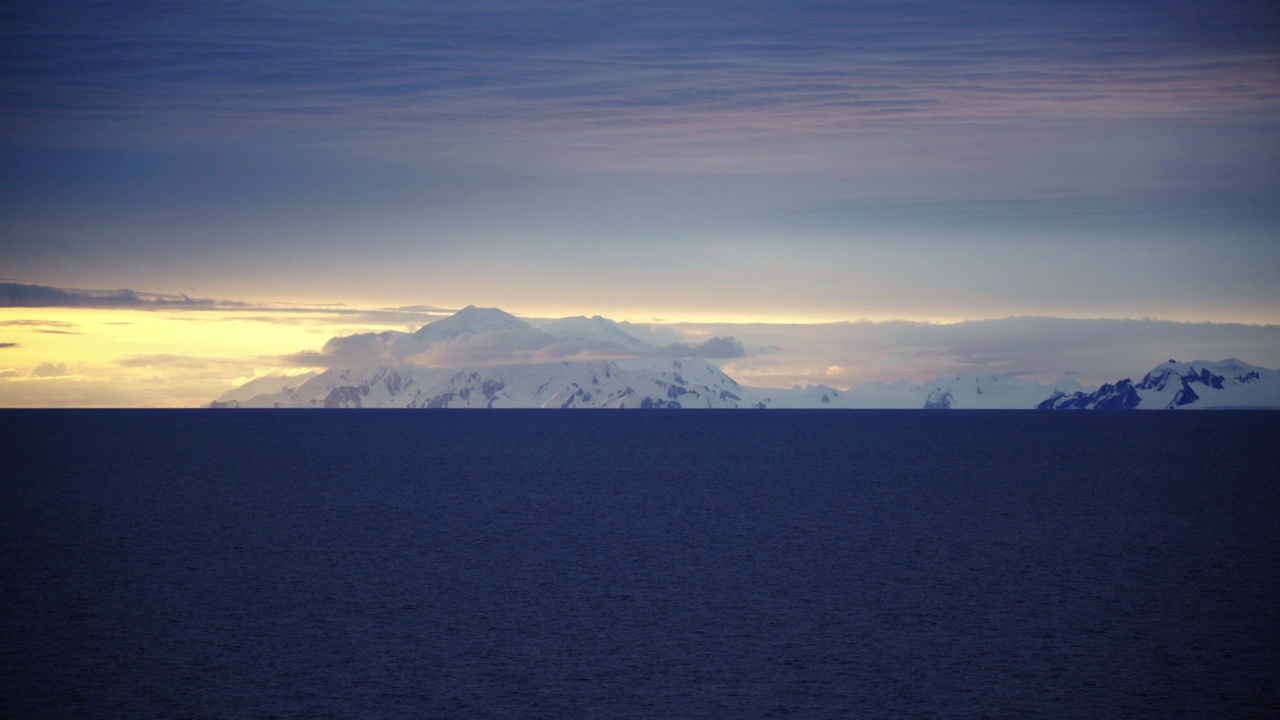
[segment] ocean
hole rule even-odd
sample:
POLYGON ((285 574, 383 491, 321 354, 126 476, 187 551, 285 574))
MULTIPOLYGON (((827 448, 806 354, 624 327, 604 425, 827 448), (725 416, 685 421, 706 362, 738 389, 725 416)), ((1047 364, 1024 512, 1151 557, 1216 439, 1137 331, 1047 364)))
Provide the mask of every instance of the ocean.
POLYGON ((1280 693, 1280 412, 654 411, 169 411, 0 411, 0 581, 0 717, 172 718, 1274 718, 1280 693))

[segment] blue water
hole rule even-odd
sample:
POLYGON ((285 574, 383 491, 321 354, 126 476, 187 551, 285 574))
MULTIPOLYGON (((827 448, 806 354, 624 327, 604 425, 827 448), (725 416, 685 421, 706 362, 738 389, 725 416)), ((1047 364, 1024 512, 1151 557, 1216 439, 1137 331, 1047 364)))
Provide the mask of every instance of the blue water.
POLYGON ((0 716, 104 718, 1013 718, 1238 718, 1274 716, 1280 694, 1280 413, 304 411, 0 411, 3 476, 0 506, 0 716))

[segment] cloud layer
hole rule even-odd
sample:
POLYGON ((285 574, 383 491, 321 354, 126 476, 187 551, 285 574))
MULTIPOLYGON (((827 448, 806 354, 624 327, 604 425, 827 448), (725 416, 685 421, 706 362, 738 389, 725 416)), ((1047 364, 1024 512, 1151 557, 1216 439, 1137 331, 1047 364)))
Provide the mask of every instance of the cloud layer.
POLYGON ((301 367, 362 367, 407 364, 435 367, 456 367, 546 363, 591 360, 623 360, 649 357, 654 358, 701 357, 711 359, 726 359, 746 356, 745 347, 732 336, 716 337, 694 342, 675 342, 659 347, 629 347, 616 342, 591 338, 564 338, 533 327, 475 333, 468 333, 438 341, 427 341, 412 333, 389 332, 356 334, 331 338, 319 351, 308 350, 284 356, 280 360, 287 365, 301 367))
POLYGON ((785 386, 820 381, 839 388, 870 381, 890 382, 904 378, 917 383, 945 375, 978 372, 1028 374, 1049 382, 1069 375, 1092 385, 1116 380, 1127 373, 1142 372, 1165 360, 1218 360, 1233 356, 1258 365, 1280 369, 1280 326, 1225 323, 1189 323, 1141 319, 1073 319, 1038 317, 1016 317, 945 324, 901 322, 866 322, 797 326, 741 325, 677 326, 689 332, 723 332, 732 328, 748 347, 748 357, 724 363, 726 371, 746 384, 785 386))
MULTIPOLYGON (((181 308, 192 309, 233 308, 246 307, 244 303, 191 298, 185 295, 168 295, 153 293, 140 293, 126 289, 106 291, 98 290, 71 290, 40 285, 13 283, 0 283, 0 307, 81 307, 104 308, 181 308)), ((45 330, 45 332, 60 332, 56 330, 45 330)), ((19 324, 28 321, 11 321, 19 324)))
POLYGON ((175 6, 167 13, 89 3, 33 4, 12 12, 5 25, 7 108, 20 125, 105 122, 111 125, 213 134, 283 130, 363 143, 424 138, 433 146, 481 136, 486 144, 580 161, 670 166, 684 157, 695 172, 742 163, 735 151, 754 145, 749 163, 781 159, 780 140, 790 161, 820 162, 821 151, 796 155, 813 138, 857 131, 1059 118, 1090 120, 1273 120, 1277 113, 1276 15, 1257 2, 1184 2, 1169 3, 1018 3, 867 2, 847 7, 817 2, 706 4, 635 3, 588 7, 576 2, 504 3, 382 3, 368 8, 336 3, 175 6))
MULTIPOLYGON (((1280 16, 1271 3, 1238 0, 967 2, 924 0, 581 3, 575 1, 167 3, 161 12, 149 4, 57 0, 8 4, 0 12, 0 266, 13 281, 0 288, 0 306, 236 309, 218 297, 250 298, 254 322, 304 325, 345 313, 351 327, 325 328, 324 336, 372 327, 408 329, 473 301, 539 317, 593 311, 627 319, 958 320, 1016 314, 1280 323, 1280 16), (75 290, 71 287, 180 289, 191 294, 75 290), (382 310, 301 306, 333 298, 382 310)), ((490 338, 421 359, 608 357, 616 348, 490 338)), ((658 348, 733 335, 750 350, 773 344, 795 353, 795 341, 754 342, 730 328, 697 337, 640 337, 658 348)), ((388 348, 335 346, 306 362, 386 358, 388 348)), ((747 364, 736 347, 680 348, 747 364)), ((984 357, 959 347, 942 358, 984 357)), ((30 349, 35 335, 4 335, 30 349)), ((859 366, 853 355, 821 367, 859 366)))
MULTIPOLYGON (((216 313, 200 308, 158 311, 137 307, 94 313, 80 325, 56 318, 77 315, 51 308, 7 308, 3 326, 15 342, 0 343, 7 361, 0 366, 0 406, 139 406, 196 405, 222 394, 232 385, 299 366, 325 368, 414 363, 437 366, 493 365, 700 356, 710 358, 740 383, 760 388, 823 383, 841 389, 870 381, 926 381, 935 377, 974 372, 1027 375, 1046 383, 1069 375, 1090 386, 1144 371, 1165 360, 1217 360, 1233 356, 1253 364, 1280 368, 1280 326, 1147 320, 1073 319, 1028 316, 944 324, 900 321, 809 324, 728 323, 708 324, 660 324, 614 323, 599 317, 532 322, 564 334, 560 337, 507 316, 510 329, 497 331, 417 333, 390 331, 328 336, 308 329, 307 340, 264 348, 258 344, 227 346, 254 329, 271 339, 297 328, 241 322, 241 312, 216 313), (633 336, 635 343, 618 336, 612 341, 572 333, 612 333, 616 328, 633 336), (317 350, 278 355, 309 342, 324 346, 317 350), (84 334, 48 335, 41 331, 66 327, 84 334), (186 337, 175 346, 174 334, 180 330, 186 337), (424 344, 427 335, 444 339, 424 344)), ((343 322, 359 320, 356 314, 342 317, 343 322)))

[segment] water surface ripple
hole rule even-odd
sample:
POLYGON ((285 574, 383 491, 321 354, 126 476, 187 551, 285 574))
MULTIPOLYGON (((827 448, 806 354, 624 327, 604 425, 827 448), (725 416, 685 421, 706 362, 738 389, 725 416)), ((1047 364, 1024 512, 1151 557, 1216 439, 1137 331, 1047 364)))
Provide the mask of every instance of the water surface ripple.
POLYGON ((0 411, 4 469, 0 507, 0 715, 8 717, 149 718, 1176 718, 1268 717, 1280 704, 1280 441, 1280 413, 384 411, 0 411))

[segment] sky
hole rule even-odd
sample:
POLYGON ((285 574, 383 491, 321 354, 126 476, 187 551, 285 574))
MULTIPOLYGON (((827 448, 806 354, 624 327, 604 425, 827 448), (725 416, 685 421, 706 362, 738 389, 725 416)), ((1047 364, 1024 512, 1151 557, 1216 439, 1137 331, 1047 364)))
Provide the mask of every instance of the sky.
POLYGON ((1280 11, 1264 2, 942 2, 938 1, 784 2, 65 2, 0 6, 0 282, 12 287, 0 296, 0 406, 192 405, 263 373, 298 371, 279 359, 319 347, 336 334, 415 327, 472 303, 534 319, 599 314, 689 339, 733 335, 748 353, 725 364, 736 379, 763 384, 920 380, 973 368, 1104 381, 1143 372, 1164 359, 1240 359, 1280 367, 1280 11))

